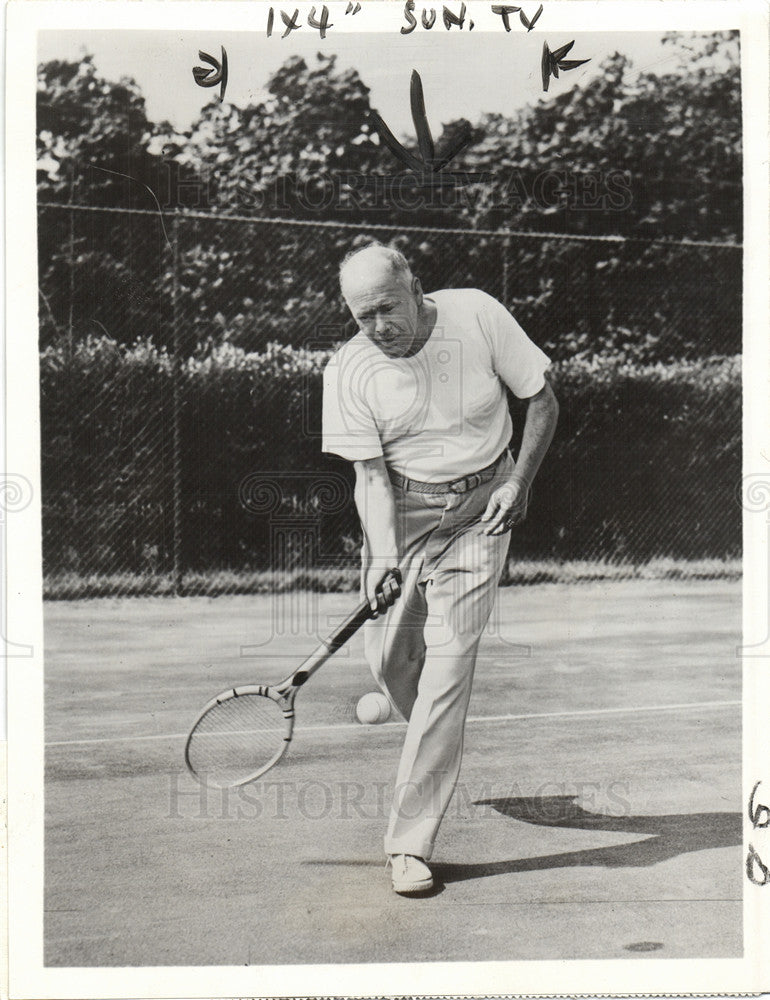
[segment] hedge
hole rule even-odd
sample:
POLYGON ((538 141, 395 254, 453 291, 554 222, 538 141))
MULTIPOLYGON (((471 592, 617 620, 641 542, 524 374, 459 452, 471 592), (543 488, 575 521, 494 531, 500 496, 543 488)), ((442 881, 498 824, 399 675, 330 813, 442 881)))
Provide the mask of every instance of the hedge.
MULTIPOLYGON (((109 339, 88 338, 69 349, 61 343, 40 353, 44 570, 46 574, 163 571, 171 565, 173 540, 174 382, 176 377, 179 405, 181 563, 189 572, 351 565, 360 533, 351 498, 350 465, 320 452, 321 371, 329 354, 271 344, 265 352, 249 354, 226 343, 203 358, 186 360, 177 371, 169 354, 143 341, 126 348, 109 339)), ((556 363, 549 374, 562 408, 556 436, 535 485, 529 519, 513 536, 511 558, 603 561, 639 563, 658 558, 729 559, 740 555, 741 519, 736 494, 741 472, 741 377, 738 357, 640 366, 605 357, 556 363)), ((523 421, 523 405, 512 399, 515 449, 523 421)))

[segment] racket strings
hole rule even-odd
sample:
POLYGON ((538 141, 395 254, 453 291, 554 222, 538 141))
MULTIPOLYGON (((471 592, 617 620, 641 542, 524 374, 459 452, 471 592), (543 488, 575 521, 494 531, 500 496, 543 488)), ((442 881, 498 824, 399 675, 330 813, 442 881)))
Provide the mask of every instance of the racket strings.
POLYGON ((187 748, 188 763, 195 774, 208 784, 225 787, 237 785, 254 777, 277 759, 285 750, 287 738, 290 734, 290 725, 280 705, 270 697, 253 694, 246 694, 224 700, 213 706, 201 717, 190 736, 187 748))

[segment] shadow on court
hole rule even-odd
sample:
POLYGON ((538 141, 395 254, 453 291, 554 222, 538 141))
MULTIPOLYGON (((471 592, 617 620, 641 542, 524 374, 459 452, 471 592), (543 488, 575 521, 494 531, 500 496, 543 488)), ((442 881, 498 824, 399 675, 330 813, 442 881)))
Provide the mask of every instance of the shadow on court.
POLYGON ((709 849, 739 846, 742 842, 742 818, 739 813, 719 812, 649 816, 611 816, 589 812, 576 803, 574 796, 550 796, 479 800, 474 805, 489 805, 505 817, 540 826, 642 835, 647 839, 621 844, 511 860, 464 864, 435 864, 435 875, 446 884, 493 876, 580 866, 593 866, 611 868, 651 866, 685 854, 709 849))

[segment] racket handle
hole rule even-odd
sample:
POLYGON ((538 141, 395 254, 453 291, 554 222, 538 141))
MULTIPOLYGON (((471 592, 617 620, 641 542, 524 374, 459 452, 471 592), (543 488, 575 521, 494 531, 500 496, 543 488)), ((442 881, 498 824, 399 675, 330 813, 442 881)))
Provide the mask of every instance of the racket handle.
MULTIPOLYGON (((291 678, 291 684, 295 687, 299 687, 311 676, 339 649, 355 634, 366 621, 375 615, 367 601, 361 603, 341 625, 308 657, 291 678)), ((400 587, 402 580, 402 576, 399 568, 392 568, 384 575, 377 588, 378 590, 390 578, 394 579, 400 587)))
MULTIPOLYGON (((364 601, 356 609, 335 631, 326 641, 326 644, 333 652, 342 647, 359 629, 365 622, 374 616, 368 601, 364 601)), ((392 579, 400 586, 402 582, 401 571, 397 566, 388 570, 377 586, 378 591, 387 582, 392 579)))
POLYGON ((335 652, 345 644, 362 626, 371 616, 372 612, 368 602, 363 602, 335 631, 334 633, 325 640, 325 645, 331 652, 335 652))

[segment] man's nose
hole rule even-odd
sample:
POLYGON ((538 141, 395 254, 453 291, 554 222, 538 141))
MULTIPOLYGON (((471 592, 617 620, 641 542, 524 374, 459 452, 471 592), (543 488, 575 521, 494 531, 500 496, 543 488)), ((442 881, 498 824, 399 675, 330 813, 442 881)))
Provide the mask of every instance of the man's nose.
POLYGON ((375 333, 379 334, 385 331, 387 327, 387 322, 386 318, 382 315, 378 314, 375 318, 375 333))

